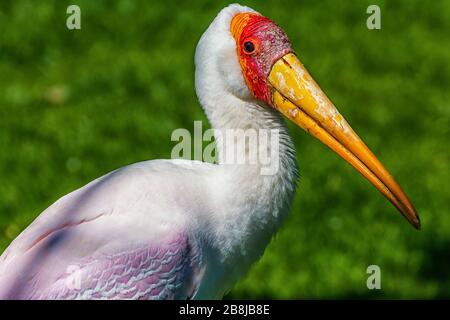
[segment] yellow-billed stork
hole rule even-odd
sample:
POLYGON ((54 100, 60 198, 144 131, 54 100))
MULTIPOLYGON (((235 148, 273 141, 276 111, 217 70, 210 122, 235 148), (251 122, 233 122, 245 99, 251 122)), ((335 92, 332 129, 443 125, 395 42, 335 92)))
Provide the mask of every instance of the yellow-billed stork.
MULTIPOLYGON (((47 209, 16 238, 0 258, 0 299, 126 299, 221 298, 261 255, 287 213, 295 193, 297 170, 294 148, 280 113, 335 151, 376 187, 414 227, 420 228, 419 219, 413 206, 400 187, 340 114, 297 58, 284 31, 272 21, 249 8, 235 4, 223 9, 210 25, 199 41, 195 56, 195 87, 200 102, 213 128, 220 130, 235 129, 275 130, 279 133, 277 147, 280 167, 272 174, 261 174, 260 162, 239 164, 220 162, 216 164, 184 160, 155 160, 138 163, 118 169, 61 198, 47 209)), ((216 137, 218 154, 225 154, 230 145, 223 143, 222 137, 216 137)), ((270 151, 274 146, 267 140, 259 142, 258 146, 270 151)))

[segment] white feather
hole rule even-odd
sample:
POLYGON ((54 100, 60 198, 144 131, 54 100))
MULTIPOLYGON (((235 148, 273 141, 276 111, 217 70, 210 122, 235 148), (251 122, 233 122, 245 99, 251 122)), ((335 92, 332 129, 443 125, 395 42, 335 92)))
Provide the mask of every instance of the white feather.
MULTIPOLYGON (((293 146, 280 116, 270 107, 252 98, 243 78, 237 56, 235 42, 230 32, 230 21, 237 12, 254 11, 236 4, 227 7, 221 11, 200 39, 195 56, 195 87, 200 102, 212 126, 217 129, 280 129, 280 166, 277 174, 265 176, 260 174, 260 165, 224 164, 215 165, 194 161, 172 160, 147 161, 119 169, 62 198, 40 215, 11 245, 0 259, 0 279, 9 278, 16 263, 25 263, 31 248, 46 234, 65 225, 76 226, 85 222, 90 225, 77 234, 70 246, 71 250, 62 250, 59 255, 50 255, 46 265, 53 268, 45 270, 50 282, 64 266, 61 260, 87 256, 97 251, 115 246, 123 250, 138 242, 150 242, 177 228, 187 230, 201 249, 205 271, 200 281, 196 298, 221 298, 261 255, 280 223, 286 215, 294 194, 297 177, 297 170, 293 146)), ((218 153, 226 153, 226 147, 218 136, 218 153)), ((268 144, 264 147, 270 149, 272 145, 268 144)))

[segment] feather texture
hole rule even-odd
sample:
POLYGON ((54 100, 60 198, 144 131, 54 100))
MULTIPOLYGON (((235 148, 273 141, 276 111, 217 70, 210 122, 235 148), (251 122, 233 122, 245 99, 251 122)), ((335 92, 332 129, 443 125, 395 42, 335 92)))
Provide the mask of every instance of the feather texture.
MULTIPOLYGON (((279 131, 279 169, 272 175, 261 175, 261 164, 207 163, 183 160, 160 160, 141 162, 114 171, 63 197, 47 209, 26 229, 18 236, 0 258, 0 298, 37 299, 43 298, 64 299, 118 299, 221 298, 263 253, 265 248, 287 213, 295 192, 297 171, 293 146, 281 117, 263 102, 254 99, 246 86, 236 53, 236 45, 230 31, 231 18, 238 13, 255 11, 238 5, 231 5, 222 10, 203 35, 197 47, 195 59, 196 71, 196 92, 208 118, 215 129, 262 129, 279 131)), ((220 136, 216 136, 218 154, 225 154, 227 148, 236 146, 224 144, 220 136)), ((257 146, 270 154, 271 144, 266 141, 257 146)), ((241 136, 235 143, 239 144, 246 138, 241 136)))

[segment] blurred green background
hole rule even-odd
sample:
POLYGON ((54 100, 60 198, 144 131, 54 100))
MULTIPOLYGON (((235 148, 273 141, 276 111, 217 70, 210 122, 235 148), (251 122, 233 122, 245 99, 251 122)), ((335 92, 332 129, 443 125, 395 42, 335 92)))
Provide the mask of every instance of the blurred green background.
MULTIPOLYGON (((355 129, 385 164, 405 189, 417 208, 422 220, 422 232, 415 231, 378 192, 328 149, 302 131, 289 125, 296 145, 302 179, 289 217, 261 260, 226 298, 450 298, 450 156, 449 147, 450 131, 450 1, 311 1, 272 1, 242 1, 277 22, 288 34, 300 58, 355 129), (379 4, 382 14, 382 30, 366 29, 366 8, 371 4, 379 4), (366 268, 372 264, 380 265, 382 290, 368 290, 366 268)), ((145 159, 169 158, 174 143, 169 140, 173 129, 182 127, 193 131, 193 120, 206 120, 195 96, 193 81, 193 55, 198 39, 218 12, 228 2, 199 0, 191 1, 41 1, 1 0, 0 5, 0 252, 4 249, 36 216, 59 197, 116 168, 145 159), (65 27, 68 4, 79 4, 82 12, 80 31, 70 31, 65 27)))

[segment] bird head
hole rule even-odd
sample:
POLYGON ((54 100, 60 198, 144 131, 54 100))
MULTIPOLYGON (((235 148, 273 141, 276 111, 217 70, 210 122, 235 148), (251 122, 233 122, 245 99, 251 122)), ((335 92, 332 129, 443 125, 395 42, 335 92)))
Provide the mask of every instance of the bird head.
MULTIPOLYGON (((420 221, 415 209, 402 189, 372 152, 355 132, 306 69, 293 50, 287 35, 275 22, 249 8, 238 5, 232 5, 222 10, 202 38, 197 49, 197 54, 204 60, 206 55, 211 59, 215 57, 220 60, 216 65, 228 90, 241 99, 254 99, 277 110, 290 120, 329 147, 351 165, 383 194, 415 228, 420 229, 420 221)), ((201 69, 200 64, 196 55, 196 65, 201 69)), ((213 87, 208 83, 202 83, 207 87, 213 87)))

